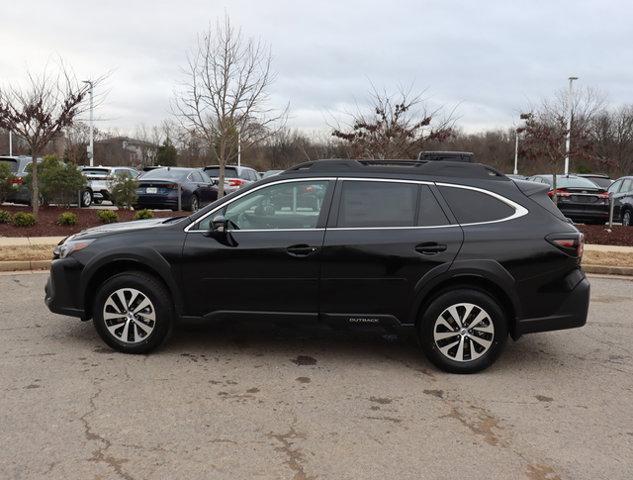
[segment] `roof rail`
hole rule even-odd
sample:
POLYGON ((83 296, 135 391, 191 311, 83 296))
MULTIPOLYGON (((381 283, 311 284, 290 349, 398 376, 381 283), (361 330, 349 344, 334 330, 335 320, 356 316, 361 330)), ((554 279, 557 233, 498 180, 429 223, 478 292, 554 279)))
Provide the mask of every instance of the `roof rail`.
POLYGON ((437 161, 388 159, 380 160, 323 159, 303 163, 293 166, 280 174, 285 174, 307 172, 326 172, 339 173, 357 171, 355 172, 406 173, 411 173, 437 176, 483 178, 506 178, 504 174, 489 166, 479 163, 474 163, 459 161, 437 161))

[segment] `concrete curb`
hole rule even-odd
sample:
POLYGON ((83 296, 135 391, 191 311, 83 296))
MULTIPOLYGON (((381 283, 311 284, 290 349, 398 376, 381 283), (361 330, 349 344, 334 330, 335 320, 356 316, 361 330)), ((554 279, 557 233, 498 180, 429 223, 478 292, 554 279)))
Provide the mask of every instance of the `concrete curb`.
POLYGON ((36 270, 45 270, 49 269, 51 264, 52 260, 24 260, 20 261, 0 261, 0 272, 11 272, 15 271, 36 270))
POLYGON ((599 274, 618 275, 633 276, 633 267, 629 267, 607 266, 603 265, 583 264, 582 267, 586 273, 599 274))

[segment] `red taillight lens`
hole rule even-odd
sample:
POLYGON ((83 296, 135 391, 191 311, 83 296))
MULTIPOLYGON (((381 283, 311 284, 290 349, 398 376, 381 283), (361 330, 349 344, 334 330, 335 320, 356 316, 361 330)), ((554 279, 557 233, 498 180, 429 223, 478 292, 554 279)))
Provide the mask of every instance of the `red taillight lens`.
POLYGON ((599 196, 599 198, 605 199, 609 199, 610 196, 608 192, 603 192, 605 193, 601 193, 597 196, 599 196))
POLYGON ((233 178, 229 180, 229 185, 234 187, 238 187, 243 186, 246 182, 245 180, 237 178, 233 178))
POLYGON ((547 193, 550 197, 553 197, 555 193, 557 197, 568 197, 572 195, 571 193, 564 189, 557 189, 555 190, 551 190, 547 193))
POLYGON ((21 177, 15 177, 11 179, 10 182, 13 185, 20 185, 24 184, 24 179, 21 177))
POLYGON ((563 234, 557 235, 550 235, 546 237, 546 240, 566 253, 576 257, 581 258, 584 252, 584 236, 581 232, 577 234, 567 235, 563 234))

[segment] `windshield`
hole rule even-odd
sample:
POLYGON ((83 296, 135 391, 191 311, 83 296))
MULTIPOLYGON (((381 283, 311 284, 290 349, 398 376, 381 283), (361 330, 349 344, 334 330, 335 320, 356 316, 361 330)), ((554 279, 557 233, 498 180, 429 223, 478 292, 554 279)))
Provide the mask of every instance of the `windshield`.
POLYGON ((8 165, 9 168, 12 173, 16 173, 18 170, 18 164, 17 160, 8 158, 0 158, 0 164, 4 164, 8 165))
MULTIPOLYGON (((219 167, 212 166, 214 167, 206 167, 205 166, 204 171, 209 177, 214 178, 218 178, 219 176, 219 167)), ((229 167, 225 167, 225 177, 237 177, 236 170, 235 168, 229 167)))
POLYGON ((141 179, 144 181, 147 180, 170 179, 180 179, 185 177, 189 172, 189 170, 161 168, 159 169, 152 170, 142 175, 141 179))

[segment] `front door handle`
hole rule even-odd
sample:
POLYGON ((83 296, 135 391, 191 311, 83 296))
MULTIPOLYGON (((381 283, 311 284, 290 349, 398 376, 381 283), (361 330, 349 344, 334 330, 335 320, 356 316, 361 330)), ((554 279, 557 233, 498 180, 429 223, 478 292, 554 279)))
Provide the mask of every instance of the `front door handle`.
POLYGON ((305 257, 313 254, 317 251, 317 247, 315 247, 305 244, 300 244, 296 245, 288 246, 286 250, 289 255, 296 257, 305 257))
POLYGON ((426 255, 430 255, 445 251, 447 248, 447 244, 439 244, 435 242, 425 242, 417 245, 414 249, 418 252, 426 255))

